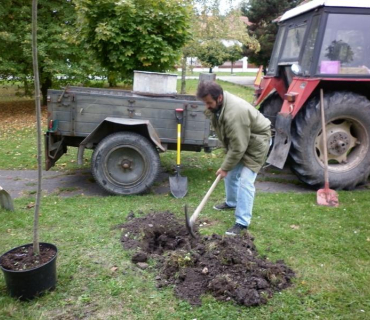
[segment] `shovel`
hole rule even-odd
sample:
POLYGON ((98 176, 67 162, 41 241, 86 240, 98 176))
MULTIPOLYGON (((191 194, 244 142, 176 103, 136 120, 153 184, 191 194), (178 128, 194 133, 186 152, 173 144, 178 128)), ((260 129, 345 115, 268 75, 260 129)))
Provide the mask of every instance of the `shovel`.
POLYGON ((180 174, 180 163, 181 141, 181 129, 183 121, 183 109, 176 109, 175 114, 177 122, 177 154, 176 171, 176 175, 173 177, 169 177, 170 188, 172 195, 176 198, 183 198, 187 193, 188 188, 188 184, 187 177, 182 177, 180 174))
POLYGON ((324 158, 324 178, 325 182, 324 189, 319 189, 317 192, 317 204, 325 206, 337 207, 339 203, 338 202, 338 196, 335 190, 329 189, 328 163, 327 146, 326 130, 325 123, 324 104, 323 93, 323 89, 320 89, 320 99, 321 109, 322 131, 323 144, 324 158))
POLYGON ((191 235, 191 236, 195 238, 195 234, 193 230, 194 223, 198 216, 201 211, 208 200, 208 199, 220 180, 222 175, 218 175, 217 177, 208 191, 199 205, 190 218, 188 216, 187 210, 187 206, 185 206, 185 212, 186 226, 188 231, 191 235))
POLYGON ((14 211, 14 206, 13 201, 11 197, 7 191, 5 190, 0 186, 0 199, 1 207, 5 209, 10 211, 14 211))

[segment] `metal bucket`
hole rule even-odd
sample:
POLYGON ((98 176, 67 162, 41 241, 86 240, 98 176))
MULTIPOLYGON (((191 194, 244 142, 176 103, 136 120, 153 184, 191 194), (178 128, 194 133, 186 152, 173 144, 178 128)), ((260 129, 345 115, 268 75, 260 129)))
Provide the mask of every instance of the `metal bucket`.
POLYGON ((176 74, 159 73, 140 71, 134 71, 134 78, 133 91, 140 93, 163 94, 176 94, 177 78, 176 74))

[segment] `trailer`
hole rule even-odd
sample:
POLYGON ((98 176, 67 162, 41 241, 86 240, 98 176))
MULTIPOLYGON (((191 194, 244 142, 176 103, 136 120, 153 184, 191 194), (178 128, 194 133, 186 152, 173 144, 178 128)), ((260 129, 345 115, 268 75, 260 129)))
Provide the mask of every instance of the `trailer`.
POLYGON ((98 184, 111 194, 120 195, 140 194, 148 190, 154 182, 160 170, 160 160, 159 153, 169 150, 176 150, 177 136, 177 125, 176 110, 183 110, 183 122, 181 136, 181 150, 198 152, 202 150, 208 152, 213 148, 218 146, 218 139, 212 136, 209 119, 205 115, 206 106, 193 95, 167 94, 157 94, 122 90, 79 87, 67 87, 63 90, 48 90, 48 129, 45 135, 45 166, 48 171, 70 147, 78 148, 77 163, 82 164, 85 149, 92 149, 91 167, 92 173, 98 184))

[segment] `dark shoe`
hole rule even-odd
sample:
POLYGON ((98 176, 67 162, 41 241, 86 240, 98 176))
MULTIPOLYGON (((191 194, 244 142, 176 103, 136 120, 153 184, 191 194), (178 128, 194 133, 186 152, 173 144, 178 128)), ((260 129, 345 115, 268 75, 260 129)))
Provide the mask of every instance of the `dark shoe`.
POLYGON ((225 202, 221 204, 219 204, 214 206, 213 208, 220 211, 223 210, 231 210, 235 209, 235 207, 231 207, 226 204, 226 202, 225 202))
POLYGON ((248 227, 240 224, 239 223, 235 223, 235 225, 224 233, 227 235, 234 236, 236 235, 240 235, 243 231, 247 230, 248 227))

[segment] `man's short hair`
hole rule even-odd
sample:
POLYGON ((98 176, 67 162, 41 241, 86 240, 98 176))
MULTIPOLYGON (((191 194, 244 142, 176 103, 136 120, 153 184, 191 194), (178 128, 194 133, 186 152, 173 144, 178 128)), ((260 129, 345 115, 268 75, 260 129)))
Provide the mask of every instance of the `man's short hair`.
POLYGON ((208 95, 210 95, 215 101, 221 95, 223 95, 223 91, 222 87, 215 82, 211 81, 203 81, 199 83, 197 90, 197 97, 198 99, 202 99, 208 95))

